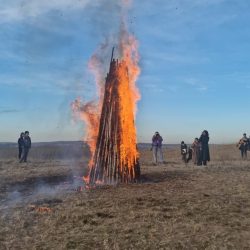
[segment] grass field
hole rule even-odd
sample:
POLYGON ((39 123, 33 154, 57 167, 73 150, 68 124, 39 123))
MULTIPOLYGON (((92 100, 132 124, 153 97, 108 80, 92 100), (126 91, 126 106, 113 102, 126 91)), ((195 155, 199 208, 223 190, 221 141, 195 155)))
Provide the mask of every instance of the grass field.
POLYGON ((169 147, 164 150, 166 163, 157 166, 153 166, 151 152, 145 147, 140 149, 140 158, 142 175, 141 183, 136 184, 112 186, 104 186, 93 189, 78 192, 77 188, 81 183, 78 178, 85 173, 89 154, 84 144, 62 145, 40 145, 32 148, 28 163, 19 164, 15 158, 16 148, 0 148, 0 249, 250 249, 250 160, 242 161, 235 145, 210 145, 212 160, 207 167, 196 167, 191 163, 186 166, 182 163, 178 148, 169 147))

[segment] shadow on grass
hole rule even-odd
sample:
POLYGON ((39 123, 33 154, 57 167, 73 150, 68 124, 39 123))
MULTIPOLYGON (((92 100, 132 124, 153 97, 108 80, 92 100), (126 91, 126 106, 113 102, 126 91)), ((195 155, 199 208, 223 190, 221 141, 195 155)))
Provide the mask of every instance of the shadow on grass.
POLYGON ((142 174, 140 179, 142 183, 157 183, 169 181, 183 180, 187 180, 190 179, 190 174, 192 174, 188 171, 182 170, 172 170, 170 171, 154 172, 142 174))

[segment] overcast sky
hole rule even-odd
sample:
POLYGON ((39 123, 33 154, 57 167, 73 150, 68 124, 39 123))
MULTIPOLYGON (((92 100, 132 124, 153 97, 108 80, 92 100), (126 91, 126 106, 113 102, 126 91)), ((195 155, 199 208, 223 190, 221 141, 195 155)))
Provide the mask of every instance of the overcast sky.
MULTIPOLYGON (((139 46, 141 74, 138 80, 138 86, 141 93, 136 122, 139 142, 150 142, 153 132, 158 131, 163 135, 165 143, 178 143, 182 140, 190 142, 206 128, 210 133, 211 143, 229 143, 238 141, 244 132, 250 134, 250 118, 249 114, 250 94, 250 1, 246 0, 135 0, 128 12, 128 23, 130 32, 138 38, 139 46)), ((7 0, 0 0, 0 98, 0 141, 16 141, 21 131, 29 130, 33 141, 80 140, 84 137, 84 125, 72 121, 70 103, 79 96, 89 100, 95 96, 94 80, 87 67, 88 61, 97 48, 109 38, 116 36, 121 12, 121 7, 118 0, 7 0)), ((110 59, 108 55, 107 66, 110 59)))

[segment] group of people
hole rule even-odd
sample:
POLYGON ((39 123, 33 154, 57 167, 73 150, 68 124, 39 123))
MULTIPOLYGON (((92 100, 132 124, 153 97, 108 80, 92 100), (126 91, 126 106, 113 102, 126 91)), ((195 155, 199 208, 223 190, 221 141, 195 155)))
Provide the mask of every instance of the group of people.
POLYGON ((204 165, 205 167, 210 160, 209 145, 208 146, 209 138, 209 134, 207 130, 204 130, 199 138, 195 138, 194 141, 190 147, 188 148, 184 141, 181 142, 181 152, 182 160, 184 163, 188 163, 191 159, 192 160, 194 164, 199 166, 204 165))
MULTIPOLYGON (((193 163, 199 166, 203 165, 207 165, 207 162, 210 161, 209 144, 208 146, 209 138, 209 134, 207 130, 204 130, 201 135, 200 138, 195 138, 195 139, 191 146, 188 148, 184 141, 181 142, 181 152, 182 160, 185 164, 187 163, 191 160, 193 160, 193 163)), ((159 163, 163 163, 163 156, 162 145, 163 139, 159 132, 155 132, 155 133, 152 138, 152 145, 151 149, 153 152, 153 160, 155 164, 159 163)))
POLYGON ((237 146, 241 152, 241 155, 242 159, 247 159, 247 151, 250 150, 250 137, 248 138, 246 134, 247 133, 244 133, 242 138, 239 141, 237 145, 237 146))
POLYGON ((31 147, 31 139, 29 135, 29 131, 26 131, 21 133, 19 138, 18 141, 18 146, 19 152, 18 156, 19 160, 20 163, 25 162, 27 162, 27 159, 29 151, 31 147))

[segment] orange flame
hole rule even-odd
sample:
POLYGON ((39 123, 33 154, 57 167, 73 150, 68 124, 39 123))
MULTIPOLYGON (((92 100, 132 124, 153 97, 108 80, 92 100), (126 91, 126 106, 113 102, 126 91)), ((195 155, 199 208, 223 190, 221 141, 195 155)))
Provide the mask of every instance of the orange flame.
MULTIPOLYGON (((118 75, 119 81, 118 92, 120 103, 119 117, 120 121, 120 143, 119 147, 120 157, 120 167, 127 167, 130 176, 134 177, 135 175, 133 167, 139 155, 136 146, 137 139, 136 138, 136 128, 134 123, 136 112, 136 105, 140 97, 139 91, 136 85, 136 81, 140 73, 140 69, 138 65, 139 60, 138 43, 134 36, 130 35, 124 21, 122 22, 120 32, 118 45, 120 57, 120 62, 118 66, 118 75)), ((100 67, 105 68, 101 61, 94 54, 91 59, 88 65, 90 70, 94 73, 98 89, 99 102, 90 102, 83 104, 81 103, 80 99, 75 100, 71 105, 74 115, 80 116, 80 117, 86 124, 86 135, 85 139, 90 147, 91 157, 89 164, 89 171, 93 163, 93 161, 98 133, 102 99, 104 94, 104 78, 100 67)), ((122 0, 123 7, 129 7, 131 0, 122 0)), ((82 178, 88 186, 89 180, 89 176, 82 178)), ((107 44, 103 47, 107 48, 107 44)))
POLYGON ((78 99, 77 99, 71 103, 71 107, 75 118, 79 118, 85 122, 86 124, 86 132, 85 139, 89 146, 90 147, 91 155, 93 155, 95 151, 96 141, 99 125, 99 114, 100 114, 98 106, 95 102, 91 101, 84 104, 81 101, 79 97, 78 99))
POLYGON ((136 139, 136 128, 134 123, 136 112, 136 106, 137 102, 140 98, 139 90, 136 85, 136 81, 140 73, 140 69, 138 65, 139 59, 138 48, 138 44, 134 36, 129 34, 126 27, 123 22, 121 30, 119 44, 122 57, 122 61, 119 68, 118 73, 118 77, 120 80, 120 84, 118 88, 119 95, 121 108, 120 107, 121 127, 121 136, 120 134, 121 142, 120 148, 121 156, 121 166, 127 166, 133 179, 135 176, 134 169, 133 167, 139 155, 138 151, 136 147, 137 140, 136 139))

